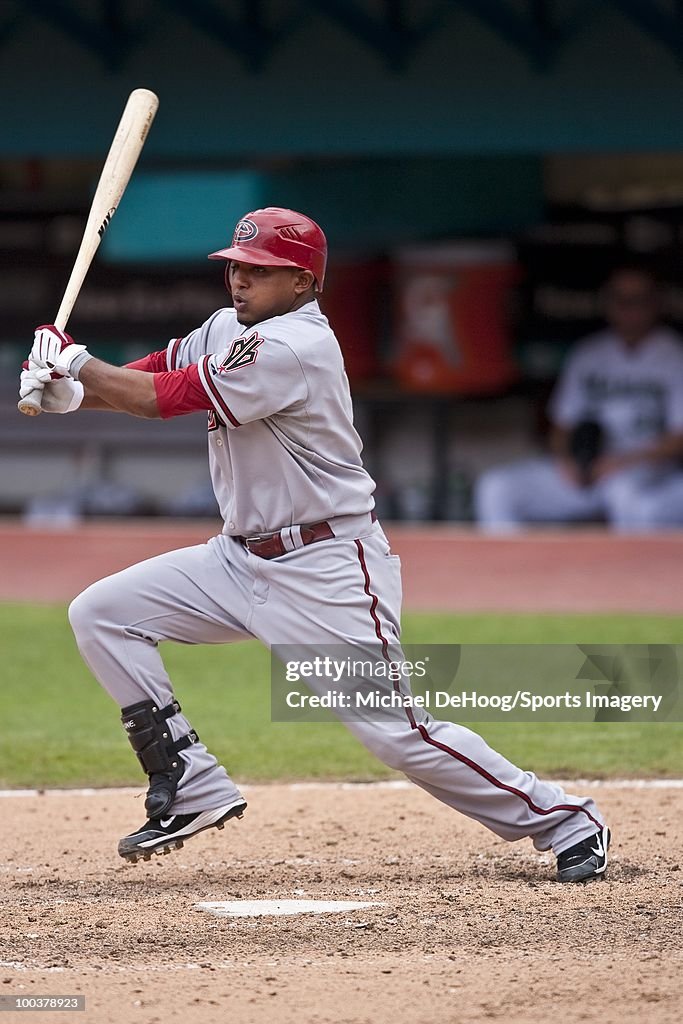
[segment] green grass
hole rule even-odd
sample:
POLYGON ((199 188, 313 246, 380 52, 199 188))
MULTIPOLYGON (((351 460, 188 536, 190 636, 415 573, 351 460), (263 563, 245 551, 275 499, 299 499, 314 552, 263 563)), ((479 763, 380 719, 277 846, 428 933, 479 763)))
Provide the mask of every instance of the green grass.
MULTIPOLYGON (((0 749, 0 787, 140 784, 141 775, 120 727, 117 707, 92 678, 78 655, 63 607, 0 604, 0 634, 2 641, 2 741, 0 749)), ((269 654, 254 642, 227 647, 189 647, 167 644, 161 648, 178 697, 205 742, 240 781, 283 779, 376 779, 392 774, 367 753, 340 724, 271 723, 270 719, 269 654)), ((611 723, 504 723, 472 726, 508 758, 539 773, 562 775, 681 775, 683 761, 683 725, 670 723, 645 724, 611 723)), ((403 640, 407 643, 683 643, 683 624, 679 618, 635 616, 425 615, 405 615, 403 640)))

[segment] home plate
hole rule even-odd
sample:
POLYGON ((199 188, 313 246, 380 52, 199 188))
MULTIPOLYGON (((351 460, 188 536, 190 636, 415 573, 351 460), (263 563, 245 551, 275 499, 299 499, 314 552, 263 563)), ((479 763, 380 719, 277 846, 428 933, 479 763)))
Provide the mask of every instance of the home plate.
POLYGON ((251 917, 330 913, 359 910, 384 905, 379 903, 348 901, 296 900, 281 899, 277 900, 225 901, 203 902, 195 903, 196 908, 218 916, 235 917, 251 917))

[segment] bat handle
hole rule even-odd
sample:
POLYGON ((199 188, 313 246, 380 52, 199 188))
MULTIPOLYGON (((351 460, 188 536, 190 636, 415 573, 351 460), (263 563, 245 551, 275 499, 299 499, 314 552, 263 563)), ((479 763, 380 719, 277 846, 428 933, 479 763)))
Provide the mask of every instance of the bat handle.
POLYGON ((25 415, 30 416, 39 416, 42 411, 41 399, 42 395, 42 389, 35 389, 19 400, 18 405, 19 411, 25 415))
MULTIPOLYGON (((42 389, 35 389, 18 401, 17 408, 23 414, 31 417, 40 415, 42 411, 42 389)), ((64 300, 56 316, 54 324, 59 331, 64 331, 73 305, 73 300, 67 308, 64 300)))

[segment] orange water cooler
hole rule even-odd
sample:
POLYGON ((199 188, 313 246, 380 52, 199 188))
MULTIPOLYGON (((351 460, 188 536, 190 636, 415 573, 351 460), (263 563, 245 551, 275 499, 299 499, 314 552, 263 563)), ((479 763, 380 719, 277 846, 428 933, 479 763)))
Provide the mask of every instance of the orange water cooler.
POLYGON ((504 243, 449 243, 426 246, 411 246, 400 250, 394 255, 395 299, 394 337, 396 354, 392 364, 394 377, 406 391, 440 394, 486 395, 500 393, 513 383, 518 374, 513 358, 510 321, 511 291, 520 276, 512 249, 504 243))

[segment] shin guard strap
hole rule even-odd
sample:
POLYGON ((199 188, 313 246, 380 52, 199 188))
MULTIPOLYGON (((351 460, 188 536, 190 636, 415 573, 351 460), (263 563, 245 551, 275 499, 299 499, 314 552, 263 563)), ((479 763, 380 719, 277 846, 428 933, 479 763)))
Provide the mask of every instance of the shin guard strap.
POLYGON ((144 771, 149 775, 160 772, 169 772, 178 767, 178 761, 173 759, 178 752, 192 745, 198 738, 196 732, 192 731, 176 741, 171 740, 166 721, 181 710, 179 703, 175 700, 161 710, 152 699, 122 708, 121 720, 129 740, 144 771))

